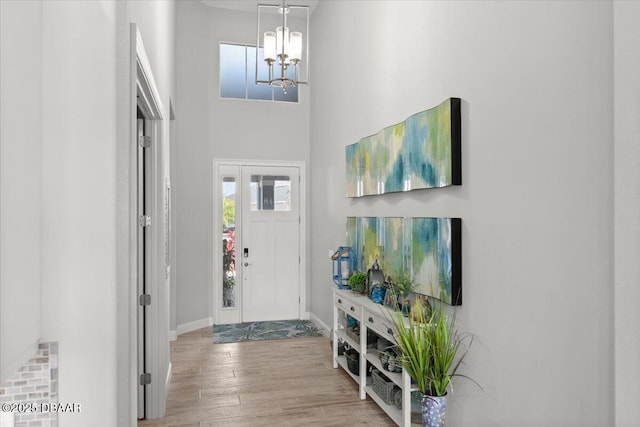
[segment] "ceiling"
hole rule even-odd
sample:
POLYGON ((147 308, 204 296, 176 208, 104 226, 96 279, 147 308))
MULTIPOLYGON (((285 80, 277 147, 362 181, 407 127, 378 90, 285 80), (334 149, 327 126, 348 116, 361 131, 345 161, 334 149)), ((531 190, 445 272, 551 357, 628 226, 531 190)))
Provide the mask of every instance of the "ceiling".
MULTIPOLYGON (((280 4, 283 2, 279 0, 236 0, 200 0, 209 6, 236 10, 256 12, 258 3, 263 4, 280 4)), ((292 1, 287 1, 288 4, 304 6, 309 6, 312 14, 319 0, 294 0, 292 1)))

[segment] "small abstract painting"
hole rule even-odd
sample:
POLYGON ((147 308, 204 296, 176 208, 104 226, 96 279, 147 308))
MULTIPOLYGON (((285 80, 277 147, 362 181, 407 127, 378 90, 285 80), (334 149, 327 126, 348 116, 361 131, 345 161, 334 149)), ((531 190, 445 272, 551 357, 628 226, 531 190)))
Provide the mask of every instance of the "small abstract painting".
POLYGON ((462 305, 461 272, 461 218, 442 218, 374 217, 348 217, 346 239, 357 257, 357 270, 365 272, 377 261, 385 276, 398 277, 405 275, 412 277, 416 285, 416 292, 439 299, 450 305, 462 305))
POLYGON ((461 115, 459 98, 449 98, 437 107, 412 115, 404 122, 385 128, 377 134, 366 137, 357 142, 346 147, 346 197, 357 197, 456 185, 461 185, 461 115))

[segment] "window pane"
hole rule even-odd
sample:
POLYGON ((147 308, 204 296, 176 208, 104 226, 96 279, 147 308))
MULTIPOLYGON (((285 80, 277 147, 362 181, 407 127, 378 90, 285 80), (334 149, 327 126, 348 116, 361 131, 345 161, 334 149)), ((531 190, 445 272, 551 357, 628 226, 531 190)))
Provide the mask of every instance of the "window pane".
MULTIPOLYGON (((249 46, 247 48, 247 79, 248 99, 273 100, 273 88, 266 84, 255 85, 255 59, 256 51, 255 47, 249 46)), ((260 48, 258 54, 258 74, 261 80, 268 80, 268 67, 264 60, 263 48, 260 48)))
MULTIPOLYGON (((266 84, 255 85, 256 63, 256 48, 252 46, 220 43, 220 98, 227 98, 267 100, 285 102, 298 102, 298 87, 287 87, 287 94, 280 88, 270 86, 266 84)), ((261 81, 268 81, 268 66, 264 61, 263 49, 261 47, 258 51, 258 76, 261 81)), ((291 79, 295 77, 294 67, 290 66, 287 70, 287 77, 291 79)), ((273 73, 277 76, 280 70, 275 63, 273 73)))
MULTIPOLYGON (((277 101, 294 102, 298 102, 298 86, 291 86, 287 88, 286 94, 281 88, 274 88, 274 100, 277 101)), ((295 74, 294 67, 290 66, 287 70, 287 78, 291 79, 295 79, 295 74)))
POLYGON ((222 202, 223 230, 222 236, 223 256, 223 308, 229 308, 236 307, 236 297, 235 244, 236 205, 235 201, 236 193, 236 183, 234 177, 224 177, 222 185, 223 203, 222 202))
POLYGON ((298 86, 291 86, 287 88, 286 94, 281 88, 274 88, 274 100, 284 102, 298 102, 298 86))
POLYGON ((226 44, 220 44, 220 96, 224 98, 235 98, 246 99, 246 50, 245 46, 226 44))
POLYGON ((267 210, 276 211, 291 211, 291 181, 289 176, 256 175, 252 175, 250 185, 251 198, 250 199, 250 210, 255 211, 267 210))

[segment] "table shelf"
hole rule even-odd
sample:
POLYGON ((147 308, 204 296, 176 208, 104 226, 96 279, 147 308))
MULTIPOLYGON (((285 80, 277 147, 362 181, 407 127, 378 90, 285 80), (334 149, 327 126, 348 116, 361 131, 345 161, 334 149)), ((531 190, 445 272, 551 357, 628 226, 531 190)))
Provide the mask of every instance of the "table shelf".
POLYGON ((367 346, 368 330, 370 330, 379 336, 389 340, 394 344, 393 333, 390 327, 394 313, 388 308, 375 303, 365 296, 353 294, 352 292, 334 288, 333 331, 334 368, 343 368, 359 386, 359 397, 364 400, 368 395, 397 425, 407 427, 411 426, 411 391, 417 390, 415 386, 411 384, 411 379, 405 372, 401 373, 389 372, 383 369, 377 348, 367 346), (346 356, 338 356, 338 339, 350 346, 360 354, 359 363, 361 367, 369 362, 403 391, 403 402, 402 409, 398 409, 395 405, 388 405, 373 391, 372 382, 368 377, 363 380, 349 371, 346 356), (360 334, 365 336, 363 346, 360 342, 356 342, 346 334, 344 323, 345 313, 360 321, 360 334))

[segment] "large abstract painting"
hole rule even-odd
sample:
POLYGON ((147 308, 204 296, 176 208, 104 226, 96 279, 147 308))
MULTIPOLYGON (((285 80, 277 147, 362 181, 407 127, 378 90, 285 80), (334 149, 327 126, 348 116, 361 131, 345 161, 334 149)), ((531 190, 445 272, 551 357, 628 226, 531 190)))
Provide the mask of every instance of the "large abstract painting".
POLYGON ((462 305, 461 272, 461 218, 437 218, 379 217, 347 217, 346 245, 352 248, 357 258, 357 270, 365 272, 377 261, 385 276, 398 277, 403 274, 412 277, 416 285, 416 292, 439 299, 451 305, 462 305))
POLYGON ((447 186, 461 184, 461 118, 459 98, 449 98, 437 107, 414 114, 403 122, 386 128, 374 135, 363 138, 358 142, 346 147, 346 197, 356 197, 447 186))

